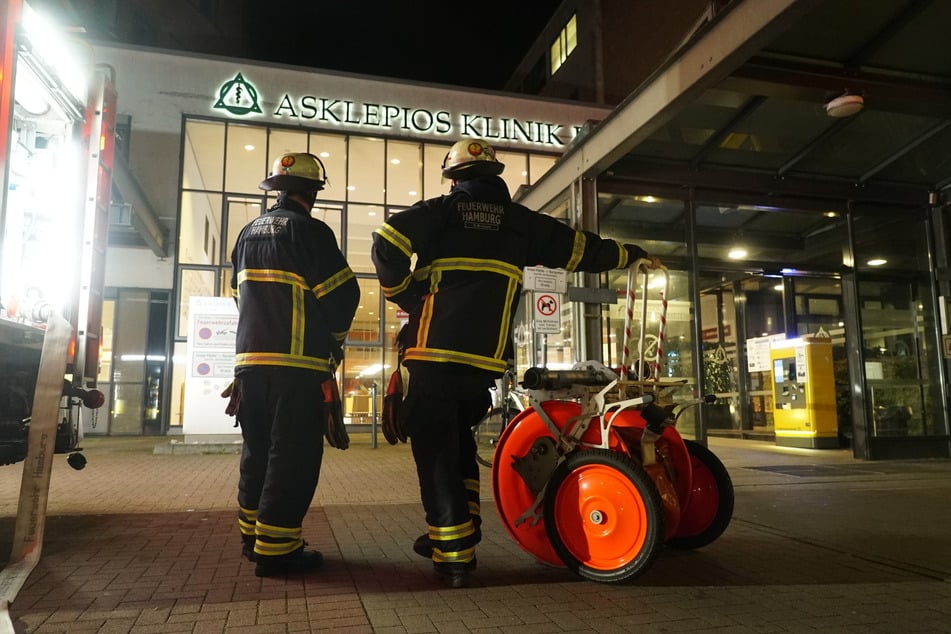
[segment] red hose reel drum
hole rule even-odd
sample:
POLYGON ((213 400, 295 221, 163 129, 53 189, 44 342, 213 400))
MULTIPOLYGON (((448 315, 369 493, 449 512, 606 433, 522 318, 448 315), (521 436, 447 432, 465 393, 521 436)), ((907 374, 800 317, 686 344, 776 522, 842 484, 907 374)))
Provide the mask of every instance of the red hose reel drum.
MULTIPOLYGON (((513 458, 528 455, 539 437, 554 438, 541 416, 532 409, 527 409, 511 422, 500 438, 493 467, 493 485, 497 509, 507 531, 522 548, 544 563, 560 566, 564 564, 552 547, 546 532, 545 519, 539 515, 537 523, 531 519, 515 523, 535 502, 537 494, 531 490, 522 477, 512 466, 513 458)), ((665 464, 661 466, 675 493, 676 499, 664 504, 670 535, 679 523, 679 510, 685 507, 692 489, 690 457, 684 442, 674 427, 666 427, 658 444, 666 458, 665 464)), ((636 410, 626 410, 612 417, 608 438, 609 449, 625 455, 630 454, 628 442, 639 441, 646 423, 636 410)), ((581 404, 569 401, 547 401, 541 405, 560 431, 572 419, 581 413, 581 404)), ((599 445, 601 440, 600 422, 595 418, 582 436, 582 445, 599 445)), ((658 470, 649 468, 648 473, 654 480, 658 470)))

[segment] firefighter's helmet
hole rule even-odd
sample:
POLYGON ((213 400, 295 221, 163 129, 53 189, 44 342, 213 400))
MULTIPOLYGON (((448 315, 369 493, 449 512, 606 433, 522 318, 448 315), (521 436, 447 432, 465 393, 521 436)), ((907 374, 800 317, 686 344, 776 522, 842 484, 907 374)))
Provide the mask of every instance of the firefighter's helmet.
POLYGON ((494 148, 481 138, 457 141, 450 149, 443 160, 442 173, 445 178, 456 180, 463 180, 484 175, 500 175, 506 166, 497 160, 494 148))
POLYGON ((322 190, 327 180, 326 171, 324 166, 318 157, 308 153, 291 153, 284 154, 275 160, 270 175, 258 185, 260 189, 271 191, 282 191, 302 193, 316 192, 322 190))

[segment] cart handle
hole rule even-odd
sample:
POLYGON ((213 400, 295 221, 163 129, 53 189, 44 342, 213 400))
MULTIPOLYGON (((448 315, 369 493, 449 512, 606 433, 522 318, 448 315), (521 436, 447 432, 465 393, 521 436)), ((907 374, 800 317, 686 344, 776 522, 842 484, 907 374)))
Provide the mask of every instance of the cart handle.
MULTIPOLYGON (((645 380, 644 374, 645 362, 644 355, 645 335, 647 311, 647 294, 649 275, 648 266, 652 260, 641 258, 631 264, 628 270, 626 296, 623 357, 620 372, 622 381, 627 381, 631 366, 631 359, 630 348, 632 337, 633 308, 635 301, 635 282, 636 272, 641 271, 643 298, 641 309, 638 344, 638 380, 645 380)), ((661 306, 657 336, 657 356, 650 368, 650 374, 653 381, 658 382, 660 374, 660 368, 666 328, 666 321, 668 302, 667 298, 669 287, 669 273, 667 267, 660 265, 652 271, 663 273, 664 277, 663 286, 660 292, 661 306)))

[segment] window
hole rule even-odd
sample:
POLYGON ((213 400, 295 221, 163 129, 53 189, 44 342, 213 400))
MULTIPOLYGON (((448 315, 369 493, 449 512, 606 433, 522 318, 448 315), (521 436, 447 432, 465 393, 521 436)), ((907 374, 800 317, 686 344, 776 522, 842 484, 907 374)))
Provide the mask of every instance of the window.
POLYGON ((227 128, 225 155, 225 190, 248 194, 260 193, 259 184, 266 177, 270 167, 267 163, 266 145, 267 147, 266 129, 260 127, 229 124, 227 128))
POLYGON ((577 44, 577 26, 576 15, 572 15, 570 19, 550 48, 550 66, 552 76, 563 65, 567 58, 575 48, 577 44))
POLYGON ((347 199, 354 202, 384 204, 386 166, 385 157, 385 145, 383 139, 364 137, 351 137, 349 143, 348 177, 346 185, 347 199))

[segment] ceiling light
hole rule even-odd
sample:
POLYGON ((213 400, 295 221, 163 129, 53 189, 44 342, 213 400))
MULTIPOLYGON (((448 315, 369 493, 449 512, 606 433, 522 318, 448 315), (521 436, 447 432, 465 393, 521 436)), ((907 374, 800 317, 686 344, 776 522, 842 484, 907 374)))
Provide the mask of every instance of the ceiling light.
POLYGON ((255 148, 255 146, 251 144, 247 144, 243 146, 246 151, 253 151, 255 148))
POLYGON ((728 252, 727 257, 734 260, 741 259, 746 257, 748 253, 745 249, 737 247, 738 248, 733 248, 728 252))
POLYGON ((394 158, 390 160, 390 162, 391 164, 396 165, 400 164, 400 160, 398 158, 394 158))
POLYGON ((868 266, 881 266, 887 263, 887 260, 883 258, 874 258, 867 261, 868 266))
POLYGON ((864 105, 864 100, 862 96, 845 94, 830 101, 825 105, 825 109, 828 116, 838 118, 842 118, 852 116, 861 111, 864 105))
POLYGON ((779 291, 783 291, 785 289, 784 288, 783 284, 778 284, 773 287, 773 290, 779 291))
POLYGON ((330 153, 325 151, 319 154, 320 157, 324 158, 328 158, 330 155, 330 153))

